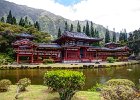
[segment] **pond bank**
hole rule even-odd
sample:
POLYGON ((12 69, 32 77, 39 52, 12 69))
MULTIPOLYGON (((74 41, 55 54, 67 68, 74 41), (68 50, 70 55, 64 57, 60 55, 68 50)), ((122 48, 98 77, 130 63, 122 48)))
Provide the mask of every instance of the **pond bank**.
POLYGON ((140 64, 140 61, 130 60, 132 61, 121 62, 109 63, 105 62, 93 63, 58 63, 43 65, 45 64, 25 64, 9 65, 3 65, 0 67, 1 71, 3 69, 79 69, 94 68, 101 68, 116 67, 123 67, 127 66, 132 65, 140 64))

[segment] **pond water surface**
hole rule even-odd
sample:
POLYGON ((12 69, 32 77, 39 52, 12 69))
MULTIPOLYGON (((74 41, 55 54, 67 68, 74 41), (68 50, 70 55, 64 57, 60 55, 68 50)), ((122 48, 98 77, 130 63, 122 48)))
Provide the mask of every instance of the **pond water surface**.
MULTIPOLYGON (((86 81, 85 83, 84 90, 86 90, 90 88, 97 83, 104 83, 110 79, 115 78, 126 78, 132 81, 136 84, 139 84, 140 74, 140 65, 132 65, 134 66, 120 67, 103 68, 89 69, 75 69, 78 71, 83 72, 86 77, 86 81)), ((32 84, 37 85, 42 85, 43 83, 43 76, 45 72, 51 70, 49 69, 18 69, 14 70, 0 70, 0 79, 7 79, 11 80, 14 85, 19 79, 26 77, 31 79, 32 83, 32 84)))

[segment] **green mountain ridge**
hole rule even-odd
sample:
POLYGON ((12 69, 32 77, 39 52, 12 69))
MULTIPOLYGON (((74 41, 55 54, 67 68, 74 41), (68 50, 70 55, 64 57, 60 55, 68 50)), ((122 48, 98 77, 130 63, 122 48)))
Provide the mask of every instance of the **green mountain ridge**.
MULTIPOLYGON (((36 21, 36 20, 40 23, 41 29, 41 31, 49 33, 54 36, 56 36, 58 32, 59 26, 61 30, 63 33, 65 25, 65 21, 67 21, 69 25, 72 24, 73 24, 74 28, 75 32, 76 31, 76 27, 77 27, 78 20, 74 21, 72 21, 68 19, 62 17, 54 14, 48 11, 43 10, 41 9, 37 9, 25 6, 26 5, 20 5, 10 2, 4 0, 0 0, 0 17, 5 16, 7 16, 8 12, 11 10, 13 15, 18 19, 20 19, 22 17, 28 16, 31 21, 36 21)), ((101 37, 104 37, 105 31, 106 33, 106 28, 101 25, 100 25, 93 23, 93 27, 97 29, 99 32, 101 37)), ((83 21, 79 21, 79 22, 81 26, 82 29, 86 24, 87 20, 83 21)), ((112 31, 109 32, 112 33, 112 31)), ((90 25, 90 20, 89 23, 90 25)))

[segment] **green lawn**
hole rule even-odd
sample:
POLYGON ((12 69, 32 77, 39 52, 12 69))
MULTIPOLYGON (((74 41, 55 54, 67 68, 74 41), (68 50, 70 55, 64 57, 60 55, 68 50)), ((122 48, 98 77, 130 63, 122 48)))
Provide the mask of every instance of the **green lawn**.
MULTIPOLYGON (((16 86, 14 85, 12 85, 9 90, 8 92, 4 92, 0 93, 0 100, 61 100, 59 98, 59 94, 56 92, 51 92, 53 93, 49 92, 49 91, 46 86, 38 85, 32 85, 28 87, 27 86, 27 91, 23 92, 20 93, 18 97, 18 99, 15 99, 16 91, 16 86)), ((80 92, 77 92, 74 96, 72 100, 100 100, 100 93, 96 92, 78 91, 80 92)))

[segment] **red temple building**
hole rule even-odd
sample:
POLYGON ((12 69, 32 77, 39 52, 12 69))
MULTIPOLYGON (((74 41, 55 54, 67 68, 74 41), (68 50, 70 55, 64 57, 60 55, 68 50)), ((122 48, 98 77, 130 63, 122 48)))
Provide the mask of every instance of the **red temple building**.
POLYGON ((40 63, 44 60, 43 59, 51 58, 56 62, 88 62, 103 61, 108 57, 122 58, 120 59, 122 60, 129 56, 129 48, 127 47, 120 47, 120 44, 116 43, 108 43, 103 47, 101 47, 93 46, 94 43, 98 43, 104 39, 102 38, 96 38, 88 37, 85 33, 73 32, 69 32, 67 31, 63 33, 61 37, 49 44, 45 43, 35 43, 32 41, 34 38, 33 36, 26 33, 19 34, 17 37, 17 41, 14 42, 13 45, 15 51, 17 56, 17 63, 21 63, 21 58, 26 57, 26 61, 29 63, 40 63))

